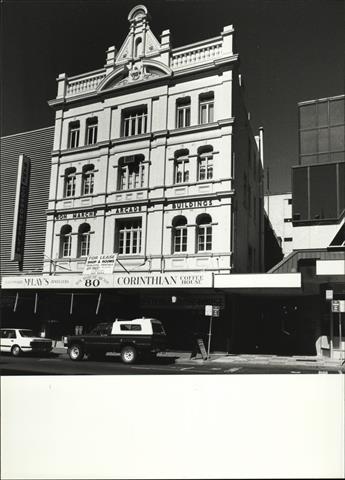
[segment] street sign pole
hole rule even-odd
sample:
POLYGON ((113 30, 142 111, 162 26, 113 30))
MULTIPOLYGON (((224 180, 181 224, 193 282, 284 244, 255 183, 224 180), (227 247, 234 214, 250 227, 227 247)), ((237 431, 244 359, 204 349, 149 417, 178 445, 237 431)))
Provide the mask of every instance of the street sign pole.
POLYGON ((339 318, 338 316, 339 326, 339 349, 342 350, 342 331, 341 316, 341 312, 339 312, 339 318))
POLYGON ((330 325, 330 358, 333 358, 333 316, 334 318, 333 312, 331 312, 330 317, 331 322, 330 325))
POLYGON ((207 357, 210 358, 210 346, 211 342, 212 328, 212 321, 213 317, 212 315, 210 316, 209 327, 208 340, 208 344, 207 357))

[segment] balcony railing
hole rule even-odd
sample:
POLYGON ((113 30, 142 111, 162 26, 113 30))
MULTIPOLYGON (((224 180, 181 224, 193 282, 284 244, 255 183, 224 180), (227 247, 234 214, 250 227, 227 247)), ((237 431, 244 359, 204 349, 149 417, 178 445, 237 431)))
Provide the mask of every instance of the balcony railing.
POLYGON ((171 65, 172 69, 181 69, 188 66, 209 61, 222 55, 222 39, 209 43, 196 45, 186 49, 176 49, 172 54, 171 61, 171 65))
POLYGON ((97 73, 99 74, 88 75, 87 77, 72 79, 68 79, 67 83, 66 96, 71 96, 76 95, 90 91, 95 90, 102 80, 105 78, 106 74, 104 73, 97 73))

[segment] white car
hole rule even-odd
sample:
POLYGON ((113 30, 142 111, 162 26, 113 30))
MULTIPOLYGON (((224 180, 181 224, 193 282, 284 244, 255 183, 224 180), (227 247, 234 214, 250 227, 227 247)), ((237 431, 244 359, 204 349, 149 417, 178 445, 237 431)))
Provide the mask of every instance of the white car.
POLYGON ((14 356, 18 356, 25 352, 40 353, 49 353, 52 349, 52 340, 35 336, 32 330, 28 329, 8 328, 2 328, 0 331, 0 351, 10 353, 14 356))

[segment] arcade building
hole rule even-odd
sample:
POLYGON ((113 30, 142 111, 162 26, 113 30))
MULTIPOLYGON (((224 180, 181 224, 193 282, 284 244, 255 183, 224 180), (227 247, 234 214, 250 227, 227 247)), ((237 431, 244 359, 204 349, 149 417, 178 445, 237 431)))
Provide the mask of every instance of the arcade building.
MULTIPOLYGON (((27 234, 22 229, 25 207, 25 168, 30 166, 30 157, 21 157, 13 219, 11 259, 19 271, 10 266, 2 275, 2 286, 7 296, 3 305, 6 323, 22 322, 56 339, 82 328, 86 330, 99 322, 121 317, 151 316, 161 319, 167 331, 171 348, 190 348, 195 333, 206 335, 209 323, 204 307, 211 304, 219 314, 213 323, 212 350, 254 352, 258 348, 258 330, 263 323, 262 310, 257 308, 259 299, 248 301, 248 295, 265 295, 275 299, 269 313, 272 318, 281 314, 282 299, 301 293, 301 273, 263 274, 269 263, 264 257, 263 154, 263 129, 254 136, 244 102, 238 54, 233 51, 234 26, 225 26, 219 36, 172 49, 169 30, 164 30, 158 40, 150 29, 147 9, 140 4, 128 14, 129 32, 120 48, 108 47, 105 65, 99 69, 72 77, 60 73, 57 79, 57 97, 48 103, 55 113, 54 137, 49 162, 40 164, 45 173, 49 170, 50 182, 42 191, 40 211, 45 210, 45 219, 36 227, 45 233, 44 248, 40 243, 41 261, 33 270, 21 268, 27 256, 27 234)), ((39 178, 38 164, 31 161, 31 178, 39 178)), ((270 345, 279 345, 273 333, 270 345)))

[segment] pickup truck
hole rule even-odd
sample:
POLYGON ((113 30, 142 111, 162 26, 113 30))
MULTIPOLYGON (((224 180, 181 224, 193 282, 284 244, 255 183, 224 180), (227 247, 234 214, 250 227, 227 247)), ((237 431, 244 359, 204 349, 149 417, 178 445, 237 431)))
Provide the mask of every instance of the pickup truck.
POLYGON ((66 342, 70 359, 74 361, 81 361, 86 354, 89 359, 99 359, 105 356, 109 352, 113 352, 120 353, 122 361, 127 364, 134 363, 140 355, 150 354, 153 355, 165 349, 166 345, 166 334, 160 321, 156 319, 143 317, 130 320, 117 319, 113 322, 101 323, 96 326, 90 333, 83 335, 68 336, 66 342))

